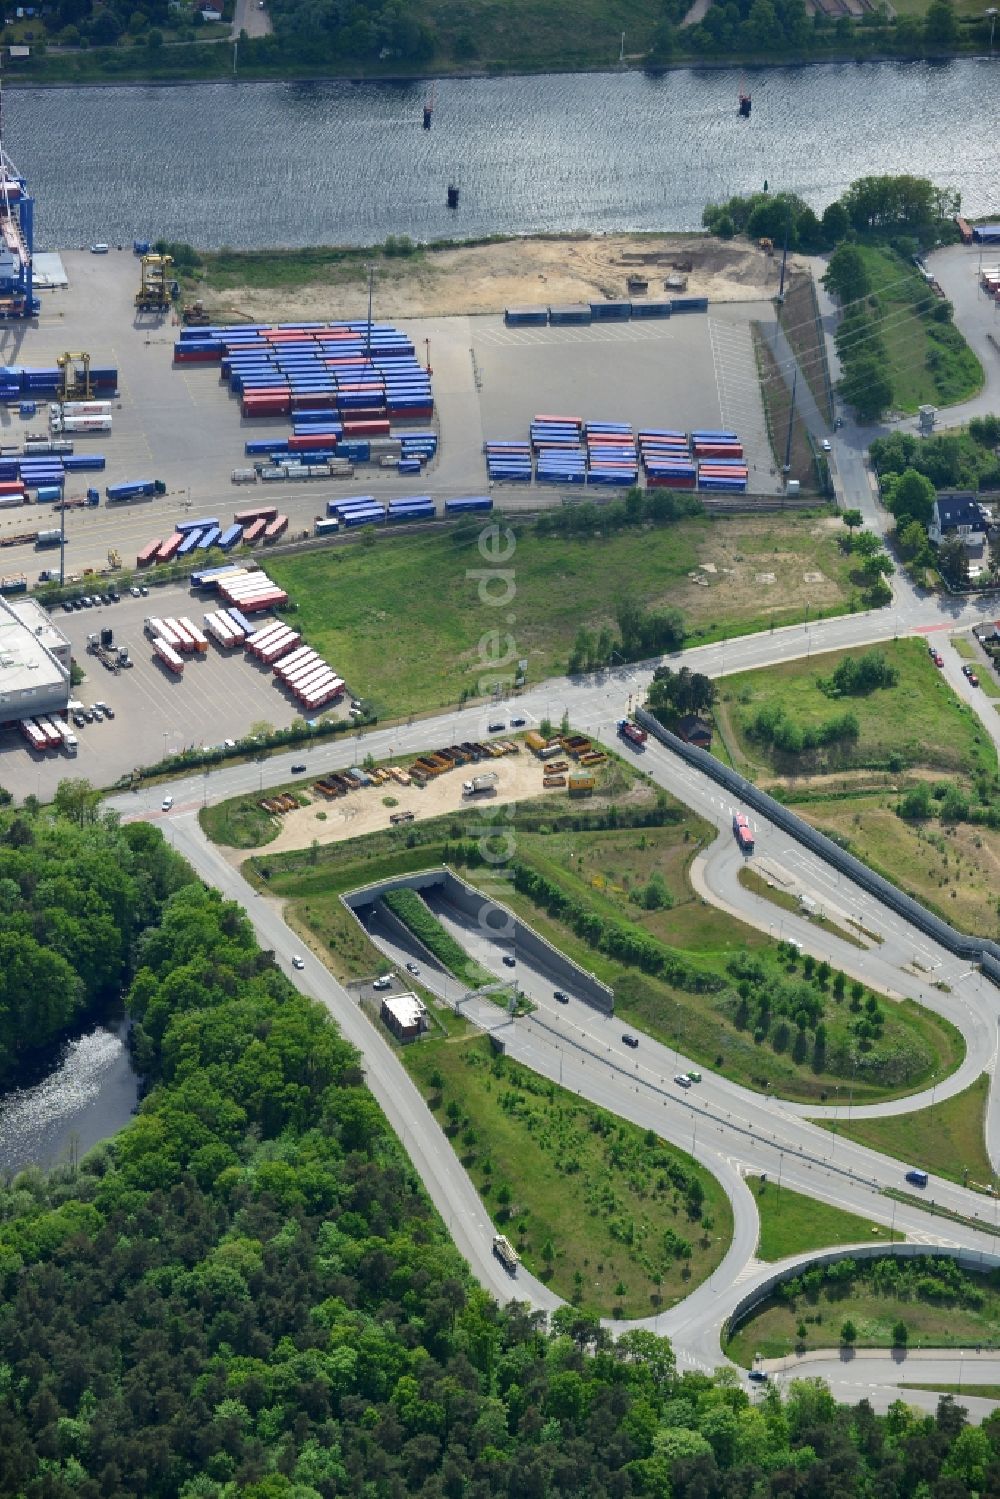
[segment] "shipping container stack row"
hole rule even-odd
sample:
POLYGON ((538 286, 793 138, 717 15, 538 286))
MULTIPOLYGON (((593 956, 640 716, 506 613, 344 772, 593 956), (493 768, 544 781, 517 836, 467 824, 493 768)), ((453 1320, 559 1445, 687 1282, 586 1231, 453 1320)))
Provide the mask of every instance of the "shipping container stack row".
MULTIPOLYGON (((0 401, 8 403, 29 400, 43 400, 57 397, 63 388, 64 374, 59 367, 36 368, 17 366, 2 366, 0 370, 0 401)), ((91 365, 89 375, 92 390, 113 394, 118 390, 118 370, 113 367, 99 367, 91 365)), ((76 372, 77 378, 82 380, 84 371, 80 368, 76 372)))
POLYGON ((748 472, 743 447, 737 433, 727 430, 701 430, 688 433, 673 429, 645 429, 639 433, 639 446, 647 486, 692 490, 698 488, 708 491, 747 492, 748 472))
POLYGON ((588 326, 596 322, 623 322, 632 319, 663 319, 679 314, 708 311, 708 297, 674 297, 667 299, 641 301, 615 300, 544 307, 518 308, 506 308, 504 316, 505 325, 513 327, 538 326, 588 326))
POLYGON ((484 448, 486 457, 488 478, 495 482, 530 483, 532 478, 532 461, 530 444, 526 441, 513 440, 487 441, 484 448))
POLYGON ((309 711, 341 698, 345 683, 316 651, 300 643, 300 635, 282 622, 270 621, 248 635, 243 642, 247 651, 263 663, 270 666, 277 680, 309 711))
POLYGON ((984 291, 995 299, 1000 298, 1000 266, 983 267, 980 276, 980 283, 984 291))
POLYGON ((587 483, 619 487, 633 487, 638 481, 638 468, 635 437, 630 424, 604 422, 587 422, 584 431, 587 454, 587 483))
POLYGON ((428 420, 434 415, 430 373, 418 363, 411 340, 392 325, 346 322, 330 324, 259 325, 183 330, 174 350, 175 363, 217 363, 232 392, 240 397, 243 416, 282 416, 318 408, 333 412, 347 439, 389 434, 389 421, 428 420))
POLYGON ((586 483, 586 459, 580 447, 582 428, 581 419, 537 414, 531 424, 529 433, 531 449, 536 459, 537 476, 540 483, 581 484, 586 483))
POLYGON ((371 524, 389 523, 394 524, 434 518, 436 514, 436 505, 430 495, 408 496, 392 499, 386 504, 369 495, 327 501, 327 518, 336 518, 340 526, 349 529, 371 524))

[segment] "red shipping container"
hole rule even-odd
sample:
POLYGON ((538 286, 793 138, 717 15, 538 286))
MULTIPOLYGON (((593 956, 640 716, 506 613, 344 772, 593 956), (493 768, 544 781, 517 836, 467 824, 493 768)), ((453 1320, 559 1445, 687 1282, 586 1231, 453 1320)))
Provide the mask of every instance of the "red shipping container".
POLYGON ((388 419, 370 420, 353 420, 345 419, 343 425, 345 438, 361 438, 377 436, 388 436, 390 432, 390 423, 388 419))

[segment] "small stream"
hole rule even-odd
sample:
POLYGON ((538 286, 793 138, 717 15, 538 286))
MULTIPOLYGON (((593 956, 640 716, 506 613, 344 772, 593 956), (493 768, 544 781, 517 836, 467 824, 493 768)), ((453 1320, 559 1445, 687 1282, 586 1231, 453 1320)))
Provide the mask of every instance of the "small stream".
POLYGON ((32 1165, 48 1168, 80 1158, 95 1145, 118 1132, 131 1119, 139 1094, 139 1078, 133 1068, 127 1044, 128 1021, 122 1016, 64 1042, 36 1079, 0 1097, 0 1175, 9 1176, 32 1165))

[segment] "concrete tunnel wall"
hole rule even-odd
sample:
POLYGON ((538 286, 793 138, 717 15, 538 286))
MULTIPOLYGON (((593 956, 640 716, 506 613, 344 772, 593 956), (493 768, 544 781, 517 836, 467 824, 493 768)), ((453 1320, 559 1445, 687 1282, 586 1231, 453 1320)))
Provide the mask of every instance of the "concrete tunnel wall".
POLYGON ((747 1319, 758 1306, 770 1298, 778 1286, 813 1269, 846 1260, 877 1260, 891 1257, 905 1259, 924 1257, 955 1259, 961 1269, 969 1271, 988 1271, 1000 1268, 1000 1255, 958 1247, 947 1247, 916 1243, 891 1244, 865 1244, 816 1252, 800 1257, 757 1282, 737 1303, 723 1326, 721 1340, 723 1344, 747 1319))
POLYGON ((481 931, 515 947, 559 987, 563 988, 605 1014, 614 1013, 614 991, 568 957, 502 903, 474 888, 445 865, 437 868, 392 876, 346 894, 342 898, 355 915, 366 906, 375 904, 389 891, 409 887, 422 894, 433 889, 450 905, 467 918, 481 931))

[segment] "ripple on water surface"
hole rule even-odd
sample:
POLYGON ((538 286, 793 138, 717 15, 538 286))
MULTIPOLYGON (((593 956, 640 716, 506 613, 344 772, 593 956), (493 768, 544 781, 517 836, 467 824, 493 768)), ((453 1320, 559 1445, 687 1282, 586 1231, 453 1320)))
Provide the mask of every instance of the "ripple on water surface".
POLYGON ((66 1159, 74 1146, 80 1156, 97 1142, 117 1132, 130 1118, 137 1096, 137 1079, 132 1069, 121 1026, 118 1031, 100 1027, 65 1044, 52 1070, 35 1085, 11 1091, 0 1100, 0 1171, 10 1173, 31 1165, 50 1166, 66 1159))
POLYGON ((763 186, 792 189, 819 209, 862 174, 911 172, 959 189, 971 215, 997 208, 995 151, 1000 60, 966 58, 947 62, 845 63, 749 70, 754 112, 750 122, 735 117, 741 75, 732 70, 678 70, 656 77, 638 73, 443 80, 438 84, 433 130, 421 129, 425 83, 263 82, 11 91, 5 100, 5 141, 37 197, 36 230, 40 248, 66 248, 100 239, 130 245, 133 237, 182 239, 205 247, 372 243, 403 233, 418 239, 581 229, 602 231, 698 229, 704 203, 763 186), (445 208, 446 187, 452 180, 462 188, 459 212, 445 208))

